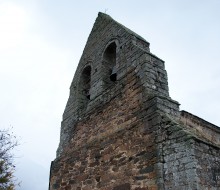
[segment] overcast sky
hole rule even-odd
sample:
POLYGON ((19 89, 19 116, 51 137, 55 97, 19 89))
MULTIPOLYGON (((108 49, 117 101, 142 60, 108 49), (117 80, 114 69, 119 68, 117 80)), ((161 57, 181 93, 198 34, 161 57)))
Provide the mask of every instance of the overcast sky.
POLYGON ((16 176, 21 183, 19 190, 47 190, 48 184, 50 161, 54 160, 59 141, 60 124, 69 93, 69 88, 76 68, 88 37, 99 11, 105 12, 121 23, 145 38, 150 44, 151 52, 165 61, 166 69, 168 73, 170 96, 181 104, 180 108, 201 117, 210 122, 220 126, 219 108, 220 102, 220 0, 215 0, 166 0, 134 0, 114 0, 110 1, 102 0, 84 1, 66 0, 0 0, 0 102, 0 128, 8 128, 13 126, 13 130, 20 140, 20 145, 16 153, 17 157, 16 161, 17 169, 16 176))

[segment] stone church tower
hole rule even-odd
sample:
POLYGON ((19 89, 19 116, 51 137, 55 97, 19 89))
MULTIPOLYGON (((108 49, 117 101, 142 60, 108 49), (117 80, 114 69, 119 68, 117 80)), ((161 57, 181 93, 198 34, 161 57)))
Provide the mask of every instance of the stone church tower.
POLYGON ((170 98, 168 88, 167 74, 162 60, 150 52, 149 43, 143 38, 103 13, 99 13, 88 39, 70 88, 70 95, 63 116, 60 140, 56 158, 51 165, 49 190, 163 190, 167 189, 180 190, 215 190, 220 189, 220 128, 204 120, 185 111, 180 111, 178 102, 170 98))

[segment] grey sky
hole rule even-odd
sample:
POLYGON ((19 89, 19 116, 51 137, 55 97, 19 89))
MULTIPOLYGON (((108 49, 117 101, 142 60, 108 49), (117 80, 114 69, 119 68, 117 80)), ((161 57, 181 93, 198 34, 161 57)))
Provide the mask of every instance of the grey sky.
POLYGON ((20 158, 16 159, 17 167, 16 177, 22 182, 20 190, 42 190, 48 188, 48 184, 50 161, 54 159, 59 140, 60 124, 65 106, 69 93, 69 87, 87 39, 99 11, 105 12, 124 25, 139 34, 151 43, 151 52, 164 60, 169 80, 170 96, 181 103, 181 108, 220 126, 220 119, 218 109, 220 105, 220 20, 220 0, 188 0, 182 1, 176 0, 134 1, 128 0, 112 1, 102 0, 85 1, 65 0, 61 1, 55 0, 0 0, 0 85, 1 89, 0 100, 1 128, 14 127, 14 131, 21 139, 21 144, 16 153, 20 158))

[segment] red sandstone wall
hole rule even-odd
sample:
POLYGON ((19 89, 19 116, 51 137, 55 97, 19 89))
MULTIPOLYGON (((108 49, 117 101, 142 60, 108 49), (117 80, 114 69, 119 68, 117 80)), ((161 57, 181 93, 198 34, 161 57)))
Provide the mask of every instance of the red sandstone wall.
POLYGON ((70 143, 64 151, 61 157, 54 161, 51 170, 50 190, 56 189, 63 190, 87 190, 91 189, 110 190, 127 190, 131 189, 140 190, 157 190, 156 179, 156 171, 154 166, 157 162, 157 153, 156 146, 154 142, 155 137, 153 132, 145 130, 146 125, 139 116, 141 110, 142 92, 141 85, 138 85, 138 80, 132 71, 125 78, 127 84, 121 94, 104 106, 97 110, 91 115, 78 123, 70 143))

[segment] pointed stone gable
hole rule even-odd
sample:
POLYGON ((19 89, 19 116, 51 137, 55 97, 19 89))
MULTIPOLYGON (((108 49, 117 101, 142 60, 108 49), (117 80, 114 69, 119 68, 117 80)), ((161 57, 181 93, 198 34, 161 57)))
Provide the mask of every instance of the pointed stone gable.
POLYGON ((168 189, 218 189, 220 185, 220 141, 220 132, 219 128, 185 111, 179 111, 179 103, 170 98, 168 88, 167 74, 162 60, 150 52, 149 43, 143 38, 105 14, 99 13, 88 39, 70 87, 70 95, 63 116, 61 127, 60 143, 57 152, 57 158, 51 163, 50 181, 49 190, 61 189, 74 190, 88 190, 92 189, 107 190, 145 190, 168 189))

